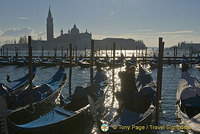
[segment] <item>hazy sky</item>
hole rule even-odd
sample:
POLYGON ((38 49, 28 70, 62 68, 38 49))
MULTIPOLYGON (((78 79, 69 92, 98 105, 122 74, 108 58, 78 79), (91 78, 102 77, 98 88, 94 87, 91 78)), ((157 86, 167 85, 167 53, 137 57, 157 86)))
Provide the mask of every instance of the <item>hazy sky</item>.
POLYGON ((0 45, 6 40, 17 39, 18 41, 19 36, 26 35, 32 35, 36 39, 40 36, 46 40, 46 21, 49 5, 50 5, 53 18, 54 18, 54 36, 59 36, 62 27, 65 34, 70 29, 71 29, 75 23, 81 32, 85 32, 86 29, 92 33, 92 39, 100 39, 110 37, 132 38, 138 40, 143 40, 147 46, 158 46, 158 38, 163 37, 166 46, 178 45, 176 43, 183 41, 200 43, 200 0, 0 0, 0 45))

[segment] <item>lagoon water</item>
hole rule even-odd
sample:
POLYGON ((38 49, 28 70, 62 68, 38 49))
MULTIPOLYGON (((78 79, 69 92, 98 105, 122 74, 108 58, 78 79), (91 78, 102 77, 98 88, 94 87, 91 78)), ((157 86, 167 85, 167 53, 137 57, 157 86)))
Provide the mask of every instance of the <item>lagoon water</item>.
MULTIPOLYGON (((176 106, 175 108, 176 100, 176 93, 179 81, 181 76, 181 72, 178 66, 170 65, 164 65, 163 70, 163 78, 162 95, 162 99, 160 113, 160 117, 159 126, 168 125, 174 126, 178 125, 182 125, 180 119, 177 118, 175 114, 176 112, 176 106)), ((6 83, 6 77, 9 73, 11 81, 12 80, 14 80, 23 76, 24 76, 24 74, 28 73, 28 67, 22 66, 24 67, 12 66, 1 66, 0 69, 0 83, 6 83)), ((90 69, 82 69, 79 67, 73 67, 72 72, 72 88, 73 92, 76 86, 86 86, 90 81, 89 74, 90 76, 90 69)), ((108 82, 109 82, 107 90, 108 90, 106 97, 105 105, 108 110, 112 113, 106 117, 107 119, 111 118, 111 114, 117 114, 116 113, 117 107, 118 107, 116 99, 114 97, 114 103, 112 103, 113 99, 112 94, 112 72, 109 68, 105 68, 108 78, 108 82)), ((48 67, 50 68, 37 67, 37 69, 36 76, 33 83, 37 85, 39 85, 43 83, 49 79, 57 70, 58 66, 56 67, 48 67)), ((120 80, 118 77, 118 72, 124 70, 124 67, 120 68, 115 69, 115 91, 120 90, 120 80)), ((193 64, 193 67, 188 71, 192 74, 197 77, 198 80, 200 80, 200 71, 196 69, 193 64)), ((169 133, 181 133, 180 131, 174 130, 170 130, 164 129, 166 130, 158 131, 158 132, 163 134, 164 133, 168 134, 169 133)), ((153 69, 155 70, 149 70, 149 71, 153 77, 153 78, 156 82, 157 74, 157 69, 153 69)), ((66 97, 68 94, 68 82, 67 82, 64 87, 62 92, 66 97)), ((67 67, 65 70, 68 76, 69 69, 67 67)), ((153 53, 153 49, 147 53, 151 54, 153 53)), ((181 51, 178 55, 182 55, 181 51)), ((96 72, 95 68, 94 70, 94 74, 96 72)), ((131 51, 130 53, 126 53, 128 54, 132 54, 131 51)), ((91 132, 94 133, 96 132, 91 132)))

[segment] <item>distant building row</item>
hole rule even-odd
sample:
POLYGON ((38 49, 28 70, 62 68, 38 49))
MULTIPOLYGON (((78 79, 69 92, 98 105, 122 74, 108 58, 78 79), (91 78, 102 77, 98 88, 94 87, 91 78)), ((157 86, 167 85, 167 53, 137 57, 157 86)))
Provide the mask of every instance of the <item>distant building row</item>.
MULTIPOLYGON (((48 14, 46 27, 47 31, 47 39, 46 41, 40 40, 33 40, 32 43, 32 49, 35 50, 41 50, 42 46, 45 50, 54 50, 55 47, 57 47, 57 50, 61 50, 61 48, 65 49, 68 48, 70 43, 71 43, 73 48, 77 47, 77 49, 90 49, 92 37, 92 34, 87 32, 87 29, 85 33, 80 33, 78 28, 77 28, 75 24, 71 30, 68 30, 68 33, 63 33, 63 31, 61 28, 61 32, 59 37, 54 38, 54 34, 53 19, 50 8, 49 9, 48 14)), ((111 49, 112 47, 113 42, 117 43, 116 44, 116 49, 135 49, 136 47, 145 48, 145 46, 143 42, 141 41, 136 41, 132 39, 109 38, 108 38, 101 40, 95 40, 95 48, 98 49, 98 48, 103 49, 111 49)), ((5 47, 4 48, 11 50, 14 50, 16 46, 19 50, 26 50, 28 49, 26 44, 7 44, 3 46, 5 47)))

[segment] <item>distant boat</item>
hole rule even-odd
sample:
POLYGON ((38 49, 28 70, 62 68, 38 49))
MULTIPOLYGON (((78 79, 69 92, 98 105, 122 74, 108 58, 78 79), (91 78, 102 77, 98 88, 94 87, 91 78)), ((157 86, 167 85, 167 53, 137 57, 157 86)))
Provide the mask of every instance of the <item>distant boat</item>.
POLYGON ((152 60, 150 62, 150 68, 153 69, 157 68, 158 66, 158 58, 154 53, 152 60))

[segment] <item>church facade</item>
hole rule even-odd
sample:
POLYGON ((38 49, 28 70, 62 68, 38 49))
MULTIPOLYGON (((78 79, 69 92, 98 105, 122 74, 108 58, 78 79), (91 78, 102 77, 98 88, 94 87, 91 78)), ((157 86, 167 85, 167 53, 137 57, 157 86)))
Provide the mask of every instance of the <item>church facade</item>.
POLYGON ((77 49, 86 49, 84 48, 90 49, 92 36, 91 33, 88 33, 87 30, 83 33, 80 33, 78 28, 77 28, 75 24, 74 24, 73 28, 66 33, 63 33, 63 32, 62 28, 60 34, 58 37, 54 37, 54 28, 53 19, 50 8, 49 8, 47 20, 46 29, 47 35, 47 39, 46 41, 38 40, 34 40, 33 43, 33 49, 39 47, 43 46, 44 49, 49 50, 53 50, 56 46, 57 50, 61 50, 62 47, 64 49, 69 48, 69 47, 70 42, 72 44, 72 48, 75 49, 77 46, 77 49))

